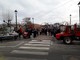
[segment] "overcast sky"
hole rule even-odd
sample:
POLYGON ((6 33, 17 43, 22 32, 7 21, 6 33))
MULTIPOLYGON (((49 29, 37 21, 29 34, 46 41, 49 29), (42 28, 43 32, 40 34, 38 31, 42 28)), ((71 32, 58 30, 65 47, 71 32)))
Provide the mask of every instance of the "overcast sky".
MULTIPOLYGON (((77 4, 78 4, 79 0, 0 0, 0 18, 1 20, 0 21, 2 21, 2 16, 1 18, 2 12, 4 12, 10 10, 12 11, 13 17, 14 15, 14 10, 17 10, 18 12, 18 22, 20 22, 21 23, 23 18, 27 17, 31 17, 34 18, 34 22, 37 23, 43 24, 44 22, 53 23, 60 22, 60 23, 65 21, 69 22, 70 20, 70 13, 72 16, 71 15, 72 20, 71 18, 72 22, 72 24, 77 23, 79 23, 79 8, 77 4)), ((15 19, 13 19, 13 22, 15 22, 15 19)))

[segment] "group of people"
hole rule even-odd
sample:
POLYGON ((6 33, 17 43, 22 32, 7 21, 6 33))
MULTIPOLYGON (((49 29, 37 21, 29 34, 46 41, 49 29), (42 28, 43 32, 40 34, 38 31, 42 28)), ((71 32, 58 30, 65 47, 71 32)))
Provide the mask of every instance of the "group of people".
POLYGON ((25 31, 26 32, 28 33, 26 37, 29 38, 32 36, 33 36, 34 38, 40 34, 38 32, 40 31, 37 29, 26 28, 25 30, 21 27, 23 26, 19 26, 16 32, 18 33, 18 37, 21 38, 21 36, 23 36, 25 31))
POLYGON ((49 29, 51 28, 42 28, 40 32, 40 34, 49 35, 53 36, 52 35, 54 36, 58 33, 60 33, 60 28, 58 28, 54 27, 54 28, 49 29))
POLYGON ((27 32, 28 32, 28 37, 30 38, 32 35, 34 38, 40 34, 38 32, 40 31, 37 29, 31 29, 29 28, 24 31, 27 32))
POLYGON ((22 26, 19 26, 18 30, 16 31, 18 34, 19 38, 21 38, 21 34, 23 37, 24 32, 27 32, 28 33, 27 37, 30 38, 32 35, 35 39, 36 36, 44 34, 42 35, 49 35, 54 36, 58 33, 60 33, 60 29, 55 27, 50 29, 48 28, 35 29, 27 28, 23 31, 22 26))

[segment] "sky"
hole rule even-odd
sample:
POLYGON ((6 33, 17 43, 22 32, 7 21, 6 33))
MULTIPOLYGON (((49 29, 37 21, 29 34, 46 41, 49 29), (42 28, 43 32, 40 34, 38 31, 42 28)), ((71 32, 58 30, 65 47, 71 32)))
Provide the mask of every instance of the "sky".
MULTIPOLYGON (((37 23, 42 24, 47 23, 52 24, 56 23, 60 22, 58 23, 68 22, 69 24, 70 20, 70 13, 71 15, 71 24, 78 23, 79 23, 79 6, 77 5, 79 2, 79 0, 0 0, 0 21, 2 24, 3 18, 2 16, 4 12, 11 12, 13 16, 13 21, 15 24, 15 15, 14 10, 17 10, 18 11, 17 15, 18 21, 19 23, 23 23, 23 19, 26 17, 29 17, 34 18, 34 23, 37 23)), ((32 18, 31 21, 33 22, 32 18)))

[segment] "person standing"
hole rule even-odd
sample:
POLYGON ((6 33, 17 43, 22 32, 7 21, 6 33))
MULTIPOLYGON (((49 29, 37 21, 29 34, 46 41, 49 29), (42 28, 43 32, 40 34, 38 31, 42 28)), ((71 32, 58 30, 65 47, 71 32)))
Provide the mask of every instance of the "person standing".
POLYGON ((18 30, 19 38, 21 38, 21 36, 23 33, 22 27, 20 25, 18 30))

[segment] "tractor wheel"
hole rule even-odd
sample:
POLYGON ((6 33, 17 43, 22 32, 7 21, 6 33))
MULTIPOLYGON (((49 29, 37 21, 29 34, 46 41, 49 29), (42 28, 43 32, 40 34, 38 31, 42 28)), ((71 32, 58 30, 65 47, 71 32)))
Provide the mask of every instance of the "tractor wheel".
POLYGON ((69 37, 64 37, 63 43, 67 44, 71 44, 72 42, 71 38, 69 37))

